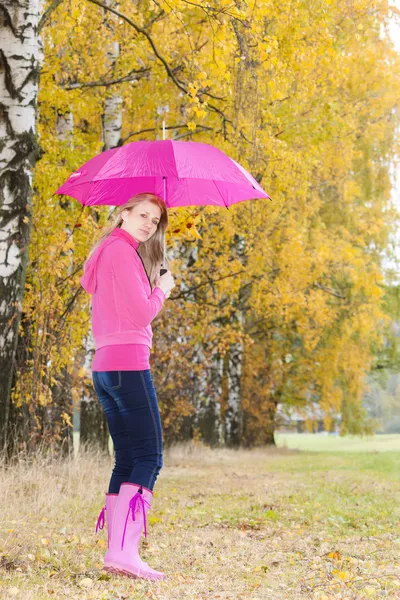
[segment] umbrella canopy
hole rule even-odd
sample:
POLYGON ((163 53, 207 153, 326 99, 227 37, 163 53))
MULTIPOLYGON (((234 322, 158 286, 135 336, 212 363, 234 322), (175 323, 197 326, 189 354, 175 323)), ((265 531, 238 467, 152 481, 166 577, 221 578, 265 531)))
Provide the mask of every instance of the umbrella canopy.
POLYGON ((136 194, 144 192, 153 193, 164 199, 167 208, 183 206, 211 205, 228 207, 241 201, 259 198, 270 198, 253 177, 240 165, 220 150, 210 145, 202 143, 168 140, 133 142, 104 152, 87 161, 83 166, 69 176, 68 180, 54 193, 67 195, 76 199, 84 205, 123 205, 136 194))

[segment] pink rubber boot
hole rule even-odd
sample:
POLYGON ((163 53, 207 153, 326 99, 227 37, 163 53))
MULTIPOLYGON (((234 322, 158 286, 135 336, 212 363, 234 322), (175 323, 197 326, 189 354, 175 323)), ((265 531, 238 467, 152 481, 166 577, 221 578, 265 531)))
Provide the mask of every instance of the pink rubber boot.
POLYGON ((142 488, 143 494, 138 493, 141 486, 126 482, 121 484, 113 515, 109 548, 104 559, 104 570, 122 574, 135 578, 141 578, 155 580, 165 579, 166 575, 161 572, 154 570, 140 558, 138 551, 142 529, 147 538, 146 521, 146 512, 151 509, 152 492, 146 488, 142 488))
POLYGON ((108 548, 110 545, 111 533, 113 514, 116 505, 118 494, 106 493, 106 502, 99 515, 96 526, 96 534, 99 529, 103 529, 105 522, 105 513, 107 513, 108 542, 108 548))

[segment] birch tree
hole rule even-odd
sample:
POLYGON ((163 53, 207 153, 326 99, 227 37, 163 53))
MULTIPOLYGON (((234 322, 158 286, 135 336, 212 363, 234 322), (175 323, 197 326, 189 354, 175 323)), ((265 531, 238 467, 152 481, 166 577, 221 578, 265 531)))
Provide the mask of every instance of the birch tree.
POLYGON ((4 447, 7 441, 6 436, 13 371, 26 275, 31 230, 32 192, 32 171, 41 154, 36 135, 36 104, 42 52, 38 31, 38 25, 42 0, 3 0, 0 4, 1 23, 0 28, 2 43, 0 51, 0 138, 0 302, 0 447, 4 447))
MULTIPOLYGON (((108 452, 109 431, 105 414, 91 385, 84 385, 80 406, 80 444, 84 443, 97 444, 103 451, 108 452)), ((106 86, 106 96, 104 102, 104 107, 101 120, 102 126, 103 152, 118 146, 121 140, 122 120, 122 104, 123 100, 120 91, 115 89, 117 86, 113 85, 106 86)), ((113 81, 117 62, 120 52, 120 43, 115 37, 115 24, 118 17, 104 9, 104 27, 108 32, 110 37, 106 47, 105 62, 113 81)), ((86 353, 82 356, 85 360, 85 368, 89 374, 92 361, 95 353, 95 345, 91 329, 84 343, 86 353)), ((118 9, 118 3, 111 0, 105 0, 104 4, 108 7, 118 9)), ((111 215, 114 207, 109 207, 107 212, 111 215)))

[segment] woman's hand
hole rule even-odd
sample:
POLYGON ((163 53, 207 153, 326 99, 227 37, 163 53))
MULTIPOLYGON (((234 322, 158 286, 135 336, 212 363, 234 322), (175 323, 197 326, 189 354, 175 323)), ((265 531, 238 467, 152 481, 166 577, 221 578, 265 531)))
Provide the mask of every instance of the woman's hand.
POLYGON ((172 288, 176 286, 172 275, 169 270, 161 276, 160 275, 156 275, 154 287, 159 287, 163 292, 168 299, 170 295, 172 288))

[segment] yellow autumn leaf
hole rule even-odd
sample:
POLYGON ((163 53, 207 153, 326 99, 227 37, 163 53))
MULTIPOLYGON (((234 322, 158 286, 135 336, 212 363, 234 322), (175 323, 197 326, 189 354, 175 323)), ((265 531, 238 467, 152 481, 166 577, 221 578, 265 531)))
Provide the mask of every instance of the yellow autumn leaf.
POLYGON ((346 571, 341 571, 340 573, 339 571, 337 575, 339 579, 343 580, 347 580, 351 578, 351 573, 350 573, 346 571))

